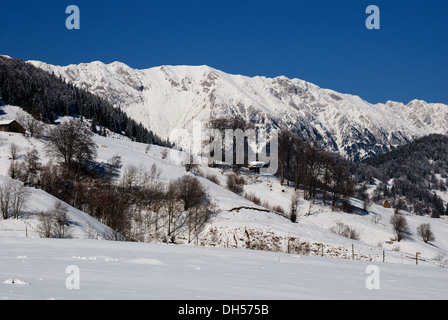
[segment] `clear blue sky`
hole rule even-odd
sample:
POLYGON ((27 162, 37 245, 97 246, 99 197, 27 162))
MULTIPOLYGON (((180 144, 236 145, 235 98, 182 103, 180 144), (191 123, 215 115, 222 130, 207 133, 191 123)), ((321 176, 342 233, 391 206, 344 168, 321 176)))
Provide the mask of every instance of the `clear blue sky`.
POLYGON ((339 92, 357 94, 370 102, 402 101, 406 103, 415 98, 448 104, 448 1, 444 0, 305 0, 165 0, 161 1, 47 0, 36 1, 22 0, 9 1, 0 0, 0 53, 24 60, 40 60, 51 64, 64 65, 99 60, 105 62, 121 61, 135 68, 146 68, 163 65, 207 65, 232 74, 296 77, 339 92), (381 9, 381 30, 368 30, 365 26, 367 5, 375 4, 381 9), (66 6, 76 4, 81 11, 81 30, 66 30, 66 6))

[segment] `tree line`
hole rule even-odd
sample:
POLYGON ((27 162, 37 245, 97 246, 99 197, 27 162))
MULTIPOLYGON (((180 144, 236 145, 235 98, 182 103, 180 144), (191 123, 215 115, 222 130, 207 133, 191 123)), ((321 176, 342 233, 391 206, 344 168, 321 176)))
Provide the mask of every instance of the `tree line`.
POLYGON ((91 128, 95 133, 106 134, 106 128, 113 132, 127 136, 134 141, 171 147, 170 141, 165 141, 139 123, 131 119, 119 108, 114 107, 111 103, 85 90, 68 83, 52 74, 20 60, 0 56, 0 99, 9 104, 19 106, 25 111, 37 119, 47 123, 54 124, 58 117, 76 115, 92 120, 91 128))
POLYGON ((333 207, 341 198, 346 199, 354 194, 355 187, 345 160, 336 154, 328 152, 313 144, 303 140, 296 134, 288 130, 283 130, 279 132, 279 169, 278 174, 281 185, 286 181, 287 186, 292 182, 296 189, 301 185, 303 189, 305 199, 316 198, 320 190, 324 205, 330 200, 333 207))
POLYGON ((418 215, 430 215, 436 218, 442 215, 448 215, 448 207, 435 191, 444 192, 448 190, 448 137, 443 135, 429 135, 389 152, 350 167, 355 180, 360 186, 357 192, 357 198, 366 198, 366 192, 367 188, 373 188, 372 201, 380 204, 387 199, 394 207, 398 207, 402 210, 413 212, 418 215))

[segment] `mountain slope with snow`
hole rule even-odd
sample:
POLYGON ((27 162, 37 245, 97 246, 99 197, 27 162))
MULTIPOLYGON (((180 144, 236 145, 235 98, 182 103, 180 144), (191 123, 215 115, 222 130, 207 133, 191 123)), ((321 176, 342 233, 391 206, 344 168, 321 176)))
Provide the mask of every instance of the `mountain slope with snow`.
MULTIPOLYGON (((435 219, 405 214, 413 234, 400 242, 392 241, 395 236, 389 221, 395 211, 373 204, 367 213, 362 210, 362 202, 352 198, 352 203, 355 207, 355 213, 346 213, 339 210, 333 211, 330 205, 325 205, 318 199, 311 201, 303 200, 303 192, 299 191, 298 223, 292 223, 289 219, 250 201, 226 189, 226 178, 229 173, 217 168, 210 168, 206 164, 194 173, 205 188, 215 206, 214 214, 189 245, 197 245, 296 253, 348 259, 363 260, 381 262, 384 249, 387 262, 415 264, 415 253, 420 251, 421 265, 437 266, 446 264, 448 255, 448 234, 447 221, 443 219, 435 219), (436 237, 436 241, 426 244, 416 235, 416 228, 423 223, 430 223, 436 237), (359 234, 359 240, 354 240, 335 234, 331 231, 339 222, 354 228, 359 234), (205 178, 208 175, 215 175, 219 185, 205 178)), ((121 156, 123 171, 130 165, 150 170, 154 164, 160 171, 160 181, 166 184, 185 175, 193 175, 175 160, 169 156, 164 158, 163 153, 169 149, 153 145, 149 148, 145 144, 133 142, 123 136, 113 135, 106 137, 95 135, 94 140, 98 147, 97 161, 104 164, 115 155, 121 156)), ((244 193, 258 195, 271 207, 279 206, 288 212, 294 188, 281 185, 276 177, 241 173, 246 181, 244 193)), ((46 163, 49 159, 45 152, 45 143, 40 139, 24 137, 23 135, 0 132, 0 176, 7 176, 10 163, 9 154, 9 145, 14 143, 20 146, 22 155, 31 148, 36 148, 39 152, 42 162, 46 163)), ((53 206, 56 199, 40 190, 33 190, 33 200, 29 209, 33 212, 47 209, 53 206)), ((10 106, 3 106, 0 119, 13 118, 19 108, 10 106)), ((15 229, 10 224, 20 223, 13 220, 0 220, 0 229, 15 229)), ((187 244, 188 228, 177 236, 176 243, 187 244)), ((77 218, 73 218, 80 230, 88 234, 88 224, 77 218)), ((16 227, 18 236, 25 236, 24 222, 16 227)), ((73 209, 73 214, 92 219, 78 210, 73 209)), ((0 232, 5 236, 15 236, 7 232, 0 232)), ((97 234, 102 235, 100 227, 97 234)))
POLYGON ((35 66, 61 77, 67 81, 111 101, 114 105, 122 108, 132 118, 166 139, 174 129, 191 129, 194 120, 206 122, 212 117, 239 115, 260 127, 289 128, 308 140, 316 142, 328 150, 338 152, 345 157, 358 161, 389 150, 430 133, 448 134, 448 106, 441 104, 430 104, 416 99, 406 105, 390 101, 384 104, 371 104, 356 96, 335 92, 298 79, 289 79, 283 76, 272 78, 231 75, 207 66, 165 66, 142 70, 133 69, 123 63, 115 62, 107 65, 101 62, 60 67, 36 61, 31 61, 35 66))

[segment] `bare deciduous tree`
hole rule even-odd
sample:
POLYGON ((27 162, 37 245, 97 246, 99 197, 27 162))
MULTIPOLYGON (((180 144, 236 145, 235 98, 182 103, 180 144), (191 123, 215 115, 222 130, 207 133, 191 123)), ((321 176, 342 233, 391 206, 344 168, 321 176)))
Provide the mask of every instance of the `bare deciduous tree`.
POLYGON ((119 177, 120 175, 120 171, 122 167, 122 159, 120 155, 116 154, 114 156, 107 161, 107 165, 104 176, 105 180, 108 185, 111 185, 113 181, 119 177))
MULTIPOLYGON (((209 129, 217 130, 221 136, 221 141, 215 141, 216 147, 221 149, 221 156, 224 157, 226 153, 226 149, 232 153, 232 160, 231 164, 232 166, 233 172, 238 173, 241 168, 245 165, 247 165, 248 155, 248 141, 246 137, 243 140, 245 141, 239 141, 239 143, 243 143, 243 149, 242 147, 243 154, 237 156, 237 136, 230 137, 232 141, 228 141, 226 146, 226 136, 225 132, 228 130, 233 130, 234 132, 237 130, 245 131, 250 129, 254 129, 253 124, 247 121, 241 116, 237 115, 229 118, 224 117, 214 118, 208 122, 207 127, 209 129), (240 161, 237 161, 238 156, 242 156, 244 160, 244 163, 237 163, 240 161)), ((228 161, 231 159, 214 159, 220 161, 228 161)))
POLYGON ((294 158, 294 154, 299 148, 301 141, 295 134, 288 130, 281 130, 278 135, 278 142, 279 148, 278 152, 279 162, 279 166, 280 184, 283 185, 286 176, 288 186, 289 184, 289 179, 287 179, 287 175, 291 170, 292 166, 292 162, 294 158))
POLYGON ((21 174, 19 179, 23 182, 34 185, 39 185, 39 173, 43 165, 40 162, 40 157, 38 152, 34 147, 32 150, 28 151, 24 157, 24 161, 21 166, 21 174))
POLYGON ((183 203, 184 209, 186 211, 192 208, 201 204, 206 200, 207 196, 206 190, 202 185, 198 178, 189 175, 185 175, 177 180, 175 182, 177 190, 177 199, 183 203))
POLYGON ((135 165, 131 164, 131 165, 126 166, 122 175, 121 182, 121 187, 128 190, 141 186, 143 182, 142 183, 144 172, 140 166, 140 168, 135 165))
POLYGON ((45 238, 66 238, 70 237, 69 223, 68 212, 68 206, 60 201, 57 201, 52 208, 45 211, 40 212, 39 217, 39 224, 37 228, 37 231, 40 237, 45 238))
POLYGON ((3 219, 6 219, 10 218, 10 208, 12 200, 12 192, 11 188, 8 187, 8 182, 7 182, 2 186, 0 188, 0 210, 2 214, 3 219))
POLYGON ((13 192, 12 205, 13 215, 14 219, 16 219, 21 215, 25 208, 30 196, 30 192, 28 188, 25 187, 22 183, 18 182, 14 182, 13 185, 13 192))
POLYGON ((393 225, 392 226, 397 238, 396 238, 398 242, 402 240, 406 236, 410 234, 410 229, 406 219, 402 214, 394 214, 389 222, 393 225))
POLYGON ((53 221, 53 217, 51 212, 49 211, 41 211, 39 215, 39 223, 36 230, 40 237, 45 238, 52 238, 53 236, 53 226, 54 228, 53 221))
POLYGON ((36 119, 31 115, 27 113, 24 112, 20 112, 17 117, 17 121, 28 131, 31 137, 37 137, 43 133, 45 129, 45 124, 42 122, 36 119))
POLYGON ((4 219, 12 218, 17 219, 25 208, 30 195, 29 190, 21 183, 17 181, 11 180, 7 180, 0 188, 0 210, 4 219))
POLYGON ((49 131, 48 136, 48 141, 46 145, 46 149, 48 154, 56 157, 62 160, 65 167, 70 171, 73 167, 74 162, 78 164, 78 168, 82 163, 92 161, 96 156, 96 149, 97 147, 93 139, 93 134, 85 124, 78 120, 73 118, 68 121, 58 125, 49 131))
POLYGON ((176 196, 176 185, 174 181, 171 181, 167 187, 166 190, 164 198, 165 205, 165 209, 167 213, 168 218, 167 223, 167 236, 171 238, 173 230, 175 230, 175 221, 177 220, 175 216, 177 211, 179 211, 177 207, 178 206, 176 196))
POLYGON ((21 147, 18 145, 14 143, 11 143, 9 148, 10 152, 11 160, 14 161, 17 159, 21 150, 21 147))
POLYGON ((58 238, 66 238, 70 236, 69 227, 68 206, 60 201, 57 201, 52 209, 53 219, 54 219, 55 233, 55 237, 58 238))

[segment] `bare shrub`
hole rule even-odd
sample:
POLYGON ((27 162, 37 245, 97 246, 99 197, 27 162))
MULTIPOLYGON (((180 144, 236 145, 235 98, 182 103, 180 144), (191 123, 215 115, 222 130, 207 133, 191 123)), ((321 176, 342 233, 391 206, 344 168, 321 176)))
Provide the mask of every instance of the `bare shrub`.
POLYGON ((353 228, 350 228, 349 234, 348 237, 349 238, 353 240, 359 240, 360 238, 360 236, 357 230, 353 228))
POLYGON ((53 236, 53 219, 52 212, 48 211, 41 211, 39 215, 39 223, 36 230, 40 237, 45 238, 52 238, 53 236))
POLYGON ((382 220, 382 216, 378 214, 373 214, 371 218, 371 221, 376 224, 377 224, 382 220))
POLYGON ((448 259, 446 259, 446 256, 440 253, 436 255, 433 259, 434 260, 438 262, 439 262, 441 267, 445 267, 448 263, 448 259))
POLYGON ((285 216, 286 214, 286 210, 285 212, 284 208, 279 205, 274 205, 272 208, 273 211, 285 216))
POLYGON ((227 189, 237 194, 242 194, 243 190, 243 185, 245 184, 245 180, 243 177, 239 177, 235 174, 230 174, 227 178, 227 184, 226 182, 227 189))
POLYGON ((261 201, 260 197, 259 197, 252 193, 246 193, 244 194, 244 198, 245 198, 250 201, 257 205, 261 206, 261 201))
POLYGON ((268 201, 264 200, 263 202, 262 200, 261 206, 269 210, 273 210, 273 208, 268 201))
POLYGON ((57 201, 52 208, 46 211, 42 211, 39 215, 39 224, 37 228, 37 232, 41 238, 68 238, 71 236, 69 227, 68 206, 60 201, 57 201))
POLYGON ((218 185, 220 185, 220 182, 218 178, 215 174, 207 174, 206 177, 208 180, 218 185))
POLYGON ((435 237, 431 229, 431 227, 429 223, 425 224, 421 224, 417 229, 417 233, 424 242, 427 243, 430 241, 434 241, 435 239, 435 237))
POLYGON ((349 238, 353 240, 359 240, 360 236, 357 230, 341 222, 337 222, 337 224, 330 229, 331 232, 335 234, 349 238))
POLYGON ((103 239, 111 241, 125 241, 126 239, 127 238, 118 232, 114 230, 112 230, 103 234, 103 239))
POLYGON ((297 218, 298 214, 297 210, 299 199, 298 193, 294 193, 291 199, 290 214, 290 219, 293 223, 297 222, 297 218))
POLYGON ((311 247, 308 241, 301 242, 299 238, 292 237, 288 239, 287 248, 287 253, 291 254, 308 255, 310 254, 311 247))
POLYGON ((348 226, 341 222, 337 222, 336 225, 331 228, 330 231, 333 233, 341 236, 345 234, 348 227, 348 226))

